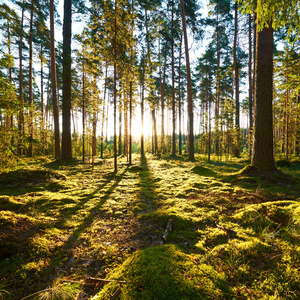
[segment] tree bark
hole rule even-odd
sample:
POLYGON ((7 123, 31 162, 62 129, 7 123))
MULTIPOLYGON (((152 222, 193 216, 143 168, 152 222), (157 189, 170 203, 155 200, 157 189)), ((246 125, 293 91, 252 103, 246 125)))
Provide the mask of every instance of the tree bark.
POLYGON ((240 113, 239 92, 239 71, 237 57, 237 46, 238 26, 238 5, 236 1, 235 4, 235 22, 234 33, 233 54, 234 75, 235 77, 235 102, 236 106, 235 113, 235 128, 236 140, 235 151, 235 155, 237 158, 240 154, 240 113))
POLYGON ((257 33, 256 58, 255 98, 254 130, 252 161, 252 165, 263 170, 275 170, 275 164, 273 146, 273 112, 272 108, 273 96, 273 30, 271 25, 270 25, 257 33))
POLYGON ((180 41, 179 58, 178 76, 179 77, 178 82, 178 111, 179 135, 179 155, 182 155, 182 140, 181 123, 181 109, 182 111, 181 104, 181 64, 182 46, 182 33, 181 35, 180 41))
POLYGON ((176 154, 176 124, 175 105, 175 77, 174 58, 174 1, 172 1, 172 10, 171 15, 172 13, 171 24, 171 55, 172 75, 172 156, 175 156, 176 154))
MULTIPOLYGON (((118 98, 120 99, 119 102, 119 131, 118 148, 118 155, 121 156, 122 154, 122 111, 121 96, 118 98)), ((125 99, 124 97, 124 101, 125 103, 125 99)), ((121 91, 121 86, 120 89, 121 91)), ((125 124, 125 119, 124 122, 125 124)))
POLYGON ((29 96, 28 100, 29 112, 29 134, 30 138, 28 151, 28 155, 29 157, 33 157, 33 25, 34 5, 34 0, 32 0, 31 4, 30 23, 29 44, 29 96))
POLYGON ((219 146, 219 134, 220 136, 219 129, 219 115, 220 95, 220 61, 219 32, 219 20, 218 3, 217 5, 217 18, 216 37, 216 44, 217 50, 216 48, 217 54, 217 69, 216 88, 216 93, 215 112, 215 153, 218 157, 220 153, 219 146))
POLYGON ((43 44, 41 44, 41 50, 40 54, 41 58, 41 133, 42 149, 42 153, 45 154, 45 129, 44 124, 45 126, 44 108, 44 88, 43 79, 44 75, 43 68, 43 44))
POLYGON ((117 115, 116 117, 117 103, 117 68, 116 64, 117 56, 117 11, 117 1, 115 1, 115 5, 114 32, 114 41, 113 45, 114 49, 114 101, 114 148, 113 146, 114 152, 114 173, 117 173, 117 142, 116 125, 117 127, 116 121, 117 115))
POLYGON ((164 153, 165 153, 165 137, 164 120, 165 102, 165 90, 166 72, 166 61, 167 59, 165 54, 165 60, 163 70, 163 80, 161 92, 161 113, 162 111, 161 120, 161 152, 164 153))
POLYGON ((184 3, 183 0, 180 0, 181 9, 182 23, 182 27, 184 35, 185 49, 186 62, 187 82, 187 86, 188 108, 188 113, 189 135, 189 144, 188 142, 189 150, 189 160, 194 160, 194 143, 193 122, 193 107, 192 90, 191 73, 190 68, 189 55, 188 40, 186 26, 184 7, 184 3))
POLYGON ((19 47, 19 97, 20 109, 18 119, 18 133, 19 137, 18 144, 18 154, 20 157, 23 153, 24 148, 23 150, 24 144, 23 146, 24 126, 24 105, 23 84, 23 63, 22 59, 23 51, 23 42, 24 12, 25 9, 24 4, 24 0, 23 0, 22 5, 22 6, 21 29, 19 47))
POLYGON ((132 163, 132 81, 130 81, 130 95, 129 112, 129 165, 133 164, 132 163))
POLYGON ((82 162, 85 163, 85 142, 86 120, 86 111, 85 94, 85 72, 84 63, 83 61, 82 80, 82 162))
POLYGON ((60 156, 60 140, 59 119, 59 108, 57 94, 57 84, 56 67, 55 48, 54 27, 54 5, 53 0, 50 0, 50 37, 51 59, 51 71, 52 93, 53 113, 54 121, 54 125, 55 147, 55 157, 57 160, 60 156))
POLYGON ((71 31, 72 27, 72 18, 71 20, 72 12, 72 0, 64 0, 64 11, 63 34, 63 88, 62 111, 62 159, 68 160, 72 158, 71 130, 71 85, 72 81, 71 74, 71 39, 72 35, 71 31))
POLYGON ((141 157, 143 158, 145 156, 144 149, 144 72, 143 74, 141 90, 141 129, 142 127, 141 134, 141 157))
POLYGON ((104 124, 105 112, 106 98, 106 94, 107 78, 107 62, 106 64, 105 71, 105 75, 104 92, 103 107, 102 116, 101 133, 101 150, 100 148, 101 155, 102 160, 103 158, 103 151, 104 135, 104 124))
MULTIPOLYGON (((252 16, 253 15, 249 14, 249 60, 248 71, 248 75, 249 81, 248 79, 249 89, 248 97, 249 99, 249 132, 250 138, 249 136, 250 145, 252 145, 251 140, 252 142, 253 122, 253 94, 252 67, 252 20, 252 16)), ((251 158, 251 153, 252 151, 251 146, 249 148, 250 156, 251 158)))

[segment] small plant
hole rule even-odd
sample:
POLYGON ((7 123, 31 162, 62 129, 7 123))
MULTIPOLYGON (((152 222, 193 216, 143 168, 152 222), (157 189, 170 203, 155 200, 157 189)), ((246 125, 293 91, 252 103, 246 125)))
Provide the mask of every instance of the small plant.
POLYGON ((49 287, 44 290, 37 293, 35 297, 35 299, 40 300, 72 300, 75 298, 79 291, 79 287, 78 286, 73 284, 63 283, 62 283, 58 281, 54 282, 52 286, 49 287))
POLYGON ((5 294, 11 294, 5 289, 5 285, 0 285, 0 299, 2 299, 0 300, 5 299, 5 294))

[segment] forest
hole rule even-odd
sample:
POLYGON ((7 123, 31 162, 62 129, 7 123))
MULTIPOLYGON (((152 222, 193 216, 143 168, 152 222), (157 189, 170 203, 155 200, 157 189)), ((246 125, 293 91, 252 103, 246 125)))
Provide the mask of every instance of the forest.
POLYGON ((0 299, 71 299, 80 300, 123 299, 300 299, 300 58, 300 0, 63 0, 1 0, 0 6, 0 299))

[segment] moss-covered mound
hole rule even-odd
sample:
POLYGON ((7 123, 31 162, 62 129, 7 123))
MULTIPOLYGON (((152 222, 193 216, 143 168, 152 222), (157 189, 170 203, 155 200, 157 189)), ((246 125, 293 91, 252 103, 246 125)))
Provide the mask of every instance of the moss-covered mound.
MULTIPOLYGON (((211 266, 200 260, 198 256, 192 256, 184 253, 180 248, 173 245, 165 245, 163 246, 156 246, 137 252, 125 261, 120 267, 110 274, 109 278, 119 280, 124 280, 128 283, 122 285, 120 299, 134 300, 137 299, 179 299, 221 299, 230 298, 230 289, 224 272, 218 272, 211 266)), ((98 295, 93 298, 93 300, 107 299, 120 285, 118 282, 107 284, 98 295)))

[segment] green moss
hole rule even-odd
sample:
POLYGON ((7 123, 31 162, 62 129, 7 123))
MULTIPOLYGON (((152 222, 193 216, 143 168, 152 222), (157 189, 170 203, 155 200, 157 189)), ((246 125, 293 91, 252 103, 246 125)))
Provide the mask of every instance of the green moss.
MULTIPOLYGON (((202 263, 195 257, 187 255, 174 245, 166 245, 151 248, 140 251, 130 257, 117 269, 108 276, 112 279, 126 280, 126 284, 122 286, 122 292, 120 299, 195 299, 209 299, 213 296, 218 299, 222 299, 227 298, 225 294, 230 294, 230 289, 226 280, 226 276, 215 271, 214 268, 206 264, 202 263)), ((93 297, 93 300, 107 298, 107 296, 118 288, 118 284, 112 283, 106 286, 97 296, 93 297)))
MULTIPOLYGON (((68 163, 58 161, 41 166, 41 161, 27 160, 16 170, 1 175, 2 184, 0 188, 0 249, 11 249, 0 259, 0 278, 4 278, 9 294, 5 295, 8 300, 21 298, 48 287, 54 290, 61 287, 61 281, 66 277, 70 280, 79 280, 87 276, 126 280, 127 284, 122 286, 120 299, 281 299, 298 298, 300 241, 299 176, 299 164, 293 162, 290 166, 281 167, 285 174, 293 176, 293 180, 282 174, 262 176, 258 174, 245 174, 245 170, 239 171, 246 165, 242 160, 202 162, 187 162, 185 158, 159 159, 153 156, 140 160, 140 156, 133 156, 133 166, 129 167, 125 157, 119 157, 118 174, 113 174, 113 159, 96 161, 93 171, 89 163, 83 164, 75 160, 68 163), (164 246, 161 237, 169 220, 173 218, 173 230, 164 246), (13 185, 17 178, 22 184, 13 185)), ((115 283, 86 290, 90 297, 98 293, 97 299, 107 299, 120 285, 115 283)))

